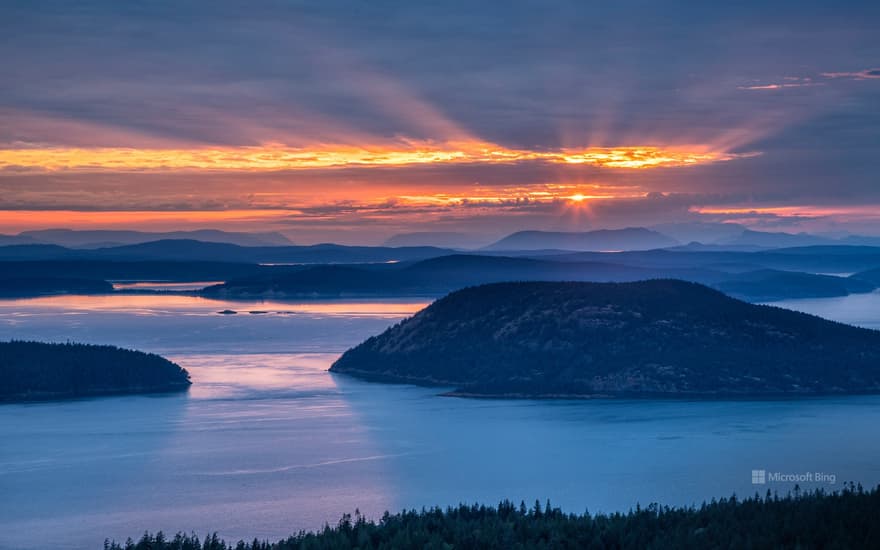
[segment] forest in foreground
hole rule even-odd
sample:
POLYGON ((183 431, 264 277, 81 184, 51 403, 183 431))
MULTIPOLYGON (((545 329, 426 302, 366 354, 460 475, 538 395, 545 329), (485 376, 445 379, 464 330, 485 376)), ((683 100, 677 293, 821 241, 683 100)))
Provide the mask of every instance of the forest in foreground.
POLYGON ((558 549, 577 548, 600 549, 734 548, 741 549, 776 548, 880 548, 880 487, 869 490, 851 485, 837 492, 801 492, 797 487, 792 495, 779 496, 770 492, 741 500, 735 496, 705 503, 699 507, 677 508, 654 505, 609 515, 569 514, 547 503, 536 502, 531 508, 505 501, 496 506, 471 505, 406 511, 395 514, 386 513, 377 521, 369 520, 360 514, 346 515, 336 524, 315 532, 301 532, 279 542, 259 541, 226 543, 214 534, 202 540, 195 534, 167 537, 161 533, 145 534, 139 541, 105 542, 105 550, 270 550, 393 549, 409 548, 558 549))

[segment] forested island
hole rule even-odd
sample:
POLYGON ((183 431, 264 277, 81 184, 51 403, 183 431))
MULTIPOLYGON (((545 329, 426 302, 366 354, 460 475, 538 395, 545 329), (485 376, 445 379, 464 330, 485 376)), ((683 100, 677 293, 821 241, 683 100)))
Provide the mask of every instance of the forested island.
POLYGON ((454 387, 452 395, 498 397, 538 397, 683 396, 805 395, 880 391, 880 331, 858 328, 779 308, 746 303, 699 284, 673 280, 652 280, 633 283, 501 283, 468 288, 448 295, 408 319, 347 351, 331 366, 331 372, 344 373, 370 380, 454 387))
POLYGON ((428 549, 467 548, 503 549, 520 548, 564 549, 725 548, 750 549, 777 548, 880 548, 880 491, 851 486, 836 493, 809 492, 780 497, 769 492, 742 500, 733 497, 705 503, 700 507, 676 508, 654 505, 611 515, 567 514, 547 503, 536 502, 531 508, 506 501, 497 506, 465 505, 444 509, 435 508, 384 515, 378 522, 368 520, 359 514, 343 516, 336 526, 327 526, 319 532, 303 532, 273 543, 257 540, 228 544, 213 534, 201 540, 195 534, 166 537, 161 533, 143 535, 139 541, 106 542, 106 550, 303 550, 424 548, 428 549))
POLYGON ((191 384, 188 372, 176 364, 157 355, 109 346, 66 343, 61 344, 19 341, 0 342, 0 400, 0 402, 58 399, 101 395, 185 391, 191 384))
MULTIPOLYGON (((0 272, 10 274, 0 278, 0 297, 23 297, 56 294, 144 293, 152 290, 124 288, 114 290, 111 282, 165 281, 170 282, 216 282, 196 293, 212 299, 317 299, 398 297, 438 297, 467 286, 514 281, 630 282, 656 278, 672 278, 701 283, 746 301, 765 302, 789 299, 845 296, 874 291, 880 284, 876 269, 880 262, 880 247, 850 246, 817 246, 744 251, 699 244, 662 249, 619 252, 577 252, 569 250, 528 250, 534 231, 513 235, 515 243, 526 237, 526 250, 510 250, 500 241, 501 250, 458 251, 427 246, 397 248, 329 245, 297 246, 240 246, 232 243, 185 240, 164 240, 84 249, 37 243, 0 246, 0 272)), ((558 237, 578 248, 595 248, 588 241, 598 237, 604 244, 599 249, 629 249, 610 237, 614 234, 625 237, 635 247, 653 232, 637 228, 620 233, 597 231, 586 233, 536 233, 541 239, 558 237)), ((118 238, 146 238, 138 235, 118 234, 118 238)), ((75 238, 94 238, 86 233, 75 238)))
POLYGON ((695 265, 668 266, 662 265, 627 265, 608 262, 614 258, 605 258, 601 261, 570 261, 558 258, 554 260, 535 258, 457 254, 398 264, 329 265, 298 266, 265 271, 257 275, 234 279, 202 289, 199 294, 210 298, 233 299, 287 299, 350 298, 404 296, 438 297, 465 287, 499 282, 532 281, 630 282, 661 278, 672 278, 704 284, 753 303, 799 298, 846 296, 850 294, 871 292, 878 286, 874 283, 852 277, 831 276, 771 269, 759 269, 731 272, 695 265))
POLYGON ((20 297, 59 294, 100 294, 113 292, 113 285, 104 280, 69 277, 58 277, 40 276, 38 277, 14 277, 0 278, 0 297, 20 297))

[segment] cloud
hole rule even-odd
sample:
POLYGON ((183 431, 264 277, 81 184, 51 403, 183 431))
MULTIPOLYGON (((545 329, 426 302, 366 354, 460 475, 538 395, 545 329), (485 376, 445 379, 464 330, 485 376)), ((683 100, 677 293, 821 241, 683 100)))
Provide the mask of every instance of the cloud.
POLYGON ((809 78, 802 79, 797 79, 794 81, 787 81, 779 83, 757 84, 738 86, 737 89, 744 90, 760 91, 761 90, 781 90, 793 88, 800 88, 820 86, 823 86, 827 83, 821 82, 816 82, 809 78))
POLYGON ((675 167, 688 167, 749 157, 759 153, 732 153, 714 150, 704 145, 678 145, 669 147, 646 145, 549 150, 532 150, 512 149, 488 142, 419 142, 402 138, 396 143, 382 144, 364 143, 356 145, 326 144, 296 148, 278 144, 268 144, 257 147, 196 148, 190 149, 138 148, 81 148, 35 147, 24 144, 0 150, 0 170, 41 169, 46 172, 67 171, 99 172, 104 171, 122 172, 160 170, 244 171, 248 172, 351 167, 391 167, 427 164, 471 164, 492 165, 530 162, 565 165, 582 165, 621 170, 675 167))
MULTIPOLYGON (((877 79, 877 69, 819 73, 815 67, 875 67, 880 16, 874 3, 839 5, 794 1, 672 5, 631 0, 588 6, 578 0, 559 0, 544 11, 527 2, 326 2, 153 2, 130 5, 112 0, 34 0, 0 4, 0 21, 8 21, 0 46, 5 71, 0 92, 0 149, 53 149, 41 160, 86 148, 85 166, 100 164, 99 148, 124 157, 128 148, 146 151, 140 160, 154 167, 133 170, 81 168, 38 173, 19 158, 0 174, 0 204, 7 208, 119 210, 267 210, 298 219, 296 229, 317 237, 335 222, 359 237, 357 222, 377 231, 421 223, 420 212, 437 225, 496 228, 580 227, 696 216, 686 205, 697 197, 726 196, 754 205, 880 204, 876 176, 880 89, 847 81, 877 79), (435 162, 363 165, 363 154, 356 163, 293 167, 266 162, 258 174, 222 165, 265 161, 263 147, 323 154, 357 149, 407 155, 430 143, 444 154, 469 152, 453 143, 496 144, 499 151, 541 155, 498 162, 435 162), (580 165, 565 161, 565 152, 651 146, 665 150, 692 143, 733 160, 651 170, 608 169, 588 155, 580 165), (560 197, 576 193, 596 197, 577 209, 560 197), (192 155, 181 167, 163 157, 175 150, 192 155), (432 197, 433 203, 414 206, 409 197, 432 197), (196 162, 200 150, 218 152, 196 162)), ((275 213, 260 222, 271 226, 275 213)))
POLYGON ((880 68, 874 68, 853 72, 829 72, 821 73, 824 77, 832 79, 844 78, 857 80, 880 79, 880 68))
POLYGON ((804 88, 809 87, 824 86, 834 79, 861 80, 880 79, 880 69, 875 68, 860 71, 850 72, 824 72, 820 73, 814 77, 807 76, 803 77, 785 77, 782 82, 758 83, 736 86, 740 90, 750 90, 754 91, 769 90, 782 90, 794 88, 804 88))

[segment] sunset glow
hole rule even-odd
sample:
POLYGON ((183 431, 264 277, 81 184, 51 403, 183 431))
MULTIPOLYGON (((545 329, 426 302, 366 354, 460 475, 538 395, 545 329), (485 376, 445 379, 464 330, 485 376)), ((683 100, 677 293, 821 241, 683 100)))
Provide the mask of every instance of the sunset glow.
POLYGON ((601 147, 547 151, 511 149, 488 143, 451 143, 443 144, 406 142, 397 147, 360 147, 323 145, 312 148, 293 148, 272 144, 256 147, 185 149, 81 148, 21 148, 0 150, 0 170, 37 170, 50 172, 72 170, 89 171, 194 170, 241 171, 275 171, 360 166, 401 166, 425 164, 499 164, 531 161, 554 164, 570 164, 622 169, 637 169, 690 166, 731 160, 745 155, 713 151, 701 146, 659 147, 653 146, 601 147))
POLYGON ((479 5, 466 15, 447 5, 364 4, 353 10, 326 4, 282 3, 285 7, 180 11, 160 2, 131 11, 110 1, 79 12, 65 3, 24 2, 3 15, 16 22, 0 45, 7 65, 0 97, 0 232, 11 234, 45 227, 152 229, 183 227, 279 232, 297 243, 379 244, 401 232, 469 233, 474 243, 519 230, 569 231, 698 222, 738 223, 755 230, 880 232, 880 190, 875 177, 880 84, 873 19, 850 10, 831 29, 824 16, 780 23, 792 32, 767 55, 766 32, 774 17, 749 4, 732 17, 659 5, 628 7, 617 4, 541 12, 510 4, 500 11, 479 5), (669 18, 668 34, 643 36, 657 17, 669 18), (707 27, 728 53, 720 60, 704 34, 707 27))
POLYGON ((880 413, 880 1, 681 2, 552 0, 548 2, 224 0, 0 0, 0 411, 0 488, 0 549, 103 548, 107 550, 333 548, 643 546, 880 547, 880 449, 872 440, 880 413))

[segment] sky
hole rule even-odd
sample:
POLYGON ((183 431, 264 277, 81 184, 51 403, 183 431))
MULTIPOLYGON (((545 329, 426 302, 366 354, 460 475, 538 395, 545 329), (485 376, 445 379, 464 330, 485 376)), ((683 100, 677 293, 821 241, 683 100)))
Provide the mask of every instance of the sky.
POLYGON ((526 228, 570 231, 677 223, 738 223, 764 231, 880 234, 880 2, 814 1, 736 2, 582 1, 229 1, 3 0, 0 11, 0 233, 51 227, 281 231, 296 243, 335 242, 375 244, 396 233, 419 231, 463 232, 488 239, 526 228))

